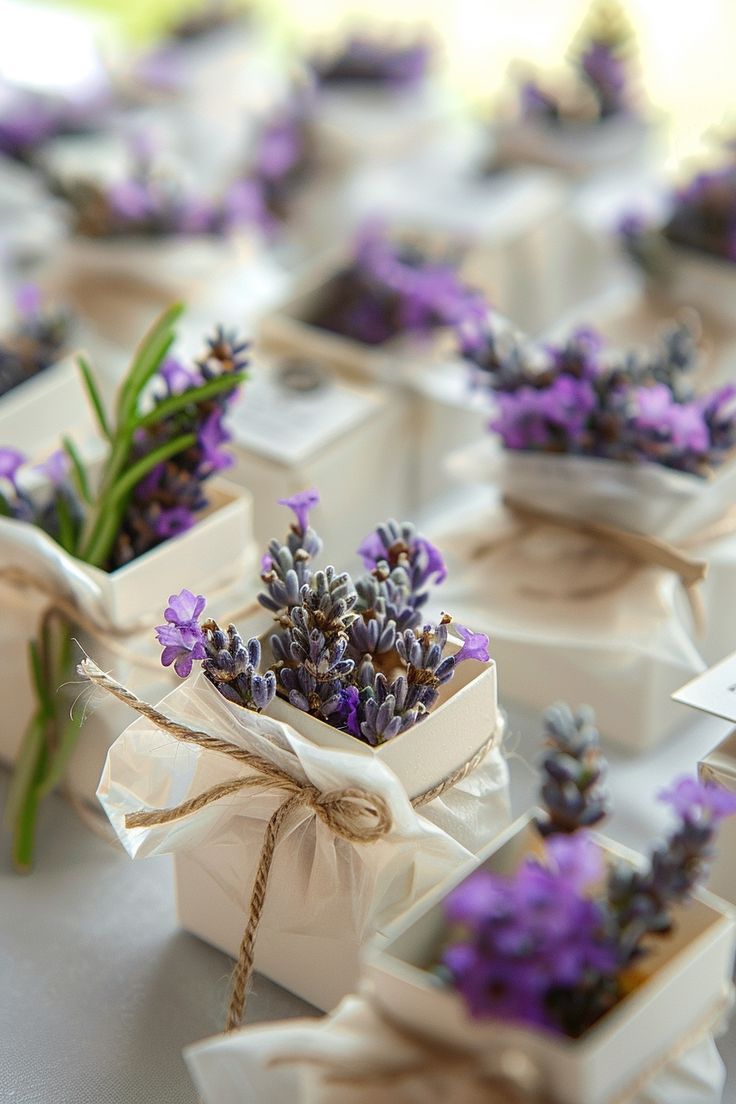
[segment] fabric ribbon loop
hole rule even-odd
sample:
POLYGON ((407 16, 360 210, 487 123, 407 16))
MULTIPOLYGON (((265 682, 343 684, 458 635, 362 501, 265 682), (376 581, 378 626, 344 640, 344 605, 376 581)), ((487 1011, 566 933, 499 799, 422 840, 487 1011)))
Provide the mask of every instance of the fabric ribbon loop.
MULTIPOLYGON (((305 809, 324 823, 333 834, 351 844, 369 844, 384 838, 391 832, 393 823, 390 806, 382 795, 355 786, 323 792, 311 783, 296 778, 266 758, 222 739, 180 723, 138 697, 87 658, 76 668, 81 676, 130 707, 176 740, 225 755, 251 773, 218 784, 171 808, 136 811, 125 815, 125 828, 131 829, 161 825, 194 813, 221 799, 247 790, 276 788, 286 794, 267 824, 255 873, 246 926, 233 976, 226 1025, 227 1032, 240 1025, 244 1014, 248 988, 254 965, 254 947, 275 850, 284 824, 293 810, 305 809)), ((428 803, 458 783, 482 761, 497 741, 499 733, 496 729, 474 755, 443 781, 411 801, 415 807, 428 803)))

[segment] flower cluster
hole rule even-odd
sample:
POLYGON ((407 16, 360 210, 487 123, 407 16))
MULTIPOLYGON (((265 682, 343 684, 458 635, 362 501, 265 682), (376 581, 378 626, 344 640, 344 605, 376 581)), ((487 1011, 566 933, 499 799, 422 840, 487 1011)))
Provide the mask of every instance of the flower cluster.
POLYGON ((315 60, 313 67, 317 80, 324 85, 364 85, 385 86, 398 89, 414 88, 423 81, 427 74, 431 59, 431 50, 428 42, 420 41, 404 44, 355 34, 346 41, 339 52, 327 58, 315 60))
POLYGON ((670 215, 660 230, 649 226, 646 220, 632 213, 622 220, 619 230, 625 248, 644 268, 652 268, 657 265, 667 268, 666 244, 670 243, 731 262, 736 261, 736 163, 731 152, 726 163, 715 168, 701 171, 672 193, 670 215))
POLYGON ((569 88, 557 92, 548 90, 533 80, 526 82, 521 91, 522 112, 526 117, 539 118, 551 123, 574 122, 598 122, 631 111, 631 94, 628 65, 629 32, 618 9, 611 5, 600 4, 584 27, 579 48, 572 59, 574 81, 569 88))
POLYGON ((496 410, 491 425, 508 449, 573 454, 632 462, 650 462, 701 476, 722 463, 736 444, 736 389, 732 384, 696 397, 688 380, 697 364, 697 347, 692 331, 686 323, 671 327, 653 350, 618 354, 606 349, 600 335, 588 328, 577 329, 565 343, 536 347, 508 331, 500 330, 490 316, 481 324, 460 327, 461 353, 492 391, 496 410))
POLYGON ((206 605, 204 596, 196 596, 186 589, 170 597, 168 606, 164 612, 165 623, 156 628, 156 637, 163 647, 161 661, 164 666, 173 666, 179 677, 186 678, 190 674, 194 660, 201 660, 206 675, 224 697, 241 707, 260 712, 270 703, 276 693, 276 679, 273 672, 259 673, 261 650, 259 641, 253 637, 245 644, 232 624, 225 633, 214 621, 207 620, 200 626, 199 619, 206 605))
POLYGON ((484 309, 483 295, 464 284, 452 262, 431 260, 419 247, 393 242, 383 227, 370 222, 359 233, 353 263, 334 279, 326 295, 324 303, 310 320, 314 325, 370 345, 379 345, 405 332, 427 336, 437 328, 457 325, 470 318, 480 318, 484 309))
POLYGON ((321 552, 322 542, 309 523, 309 512, 319 501, 317 493, 311 490, 282 501, 294 511, 295 520, 284 544, 273 539, 261 565, 265 589, 258 599, 273 615, 279 629, 270 638, 272 661, 261 682, 255 679, 260 654, 252 640, 245 648, 232 625, 225 634, 213 621, 192 625, 202 610, 188 593, 170 601, 166 624, 156 631, 165 649, 161 660, 186 678, 194 660, 200 660, 208 679, 232 702, 262 709, 278 690, 292 705, 376 747, 424 719, 437 700, 440 687, 450 680, 458 663, 468 660, 488 661, 488 637, 456 626, 463 644, 454 654, 447 654, 449 617, 444 616, 438 625, 424 623, 421 611, 429 596, 428 587, 445 579, 445 567, 438 550, 407 523, 387 522, 361 545, 361 553, 370 571, 355 581, 330 566, 314 571, 311 562, 321 552))
POLYGON ((273 230, 276 225, 287 220, 296 194, 309 175, 314 163, 314 150, 311 132, 309 103, 303 95, 296 95, 266 122, 258 135, 250 169, 243 177, 243 183, 251 187, 259 198, 260 210, 256 219, 265 231, 273 230))
POLYGON ((75 230, 85 236, 95 238, 194 236, 223 236, 242 226, 261 226, 265 218, 261 190, 256 181, 248 178, 239 179, 230 184, 220 197, 188 193, 177 179, 157 171, 152 150, 146 138, 140 137, 132 144, 130 175, 107 185, 81 178, 67 182, 56 179, 53 183, 54 190, 66 201, 72 211, 75 230))
POLYGON ((16 298, 17 318, 13 327, 0 340, 0 396, 57 362, 68 346, 72 322, 70 315, 64 310, 43 306, 38 288, 33 285, 25 285, 19 292, 16 298))
POLYGON ((222 447, 230 438, 222 420, 243 376, 246 345, 220 328, 208 342, 205 355, 191 368, 169 356, 162 360, 150 380, 143 409, 131 411, 135 428, 121 436, 127 441, 124 470, 120 474, 127 492, 123 494, 106 485, 104 473, 98 502, 92 498, 88 475, 73 443, 65 438, 64 447, 36 469, 44 476, 44 488, 31 494, 24 488, 21 472, 27 463, 23 454, 11 449, 0 449, 0 513, 35 524, 46 531, 68 551, 112 571, 193 526, 197 514, 209 504, 203 486, 212 475, 232 464, 232 456, 222 447))
POLYGON ((649 951, 652 939, 672 931, 674 908, 684 903, 706 873, 718 822, 736 813, 736 796, 713 784, 682 778, 659 796, 673 807, 679 822, 666 841, 655 849, 644 868, 611 862, 584 826, 603 816, 606 801, 596 786, 602 769, 590 712, 581 710, 576 719, 567 707, 557 706, 546 724, 554 734, 556 761, 562 763, 569 778, 559 779, 553 767, 551 777, 556 784, 549 788, 549 755, 542 761, 548 780, 542 788, 546 803, 544 856, 527 858, 511 878, 482 868, 462 883, 449 895, 444 908, 453 933, 442 957, 442 970, 465 1001, 472 1017, 512 1020, 577 1038, 624 995, 630 983, 625 971, 649 951), (569 794, 582 793, 586 811, 574 827, 575 811, 566 801, 560 806, 558 783, 572 781, 569 794), (596 790, 592 797, 578 769, 591 762, 596 790))
POLYGON ((6 94, 0 104, 0 154, 25 164, 31 164, 39 152, 49 141, 58 137, 88 132, 99 123, 103 102, 70 100, 14 88, 6 94))

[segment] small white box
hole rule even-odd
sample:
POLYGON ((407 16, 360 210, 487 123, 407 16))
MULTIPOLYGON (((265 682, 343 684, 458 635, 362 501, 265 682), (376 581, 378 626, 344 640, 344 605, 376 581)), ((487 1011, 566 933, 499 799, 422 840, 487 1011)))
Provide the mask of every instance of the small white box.
MULTIPOLYGON (((561 1039, 551 1034, 494 1020, 472 1020, 457 992, 442 986, 428 970, 441 950, 445 924, 441 902, 475 869, 471 863, 431 891, 383 934, 385 938, 364 950, 364 970, 378 1006, 407 1030, 443 1045, 457 1046, 465 1051, 501 1052, 508 1047, 522 1052, 540 1072, 553 1098, 569 1104, 607 1104, 634 1090, 640 1078, 701 1024, 704 1017, 718 1006, 731 979, 736 938, 734 915, 706 891, 698 891, 686 908, 676 909, 673 934, 652 943, 652 951, 643 961, 646 979, 577 1040, 561 1039)), ((511 873, 535 847, 538 837, 528 813, 480 853, 480 865, 499 873, 511 873)), ((601 836, 599 842, 614 859, 637 862, 641 859, 601 836)))
POLYGON ((628 169, 645 155, 652 138, 652 128, 649 122, 637 116, 621 113, 594 123, 556 122, 545 122, 527 118, 520 118, 499 124, 496 129, 496 149, 499 160, 508 163, 530 163, 559 169, 573 176, 581 176, 600 171, 616 169, 628 169))
POLYGON ((322 503, 313 511, 314 525, 322 539, 329 562, 342 570, 357 565, 357 547, 373 526, 390 517, 402 519, 411 513, 414 452, 410 396, 372 384, 338 378, 305 353, 273 359, 266 363, 259 357, 243 394, 229 414, 236 464, 229 474, 234 481, 249 488, 254 497, 255 535, 260 551, 265 554, 270 538, 282 538, 290 524, 290 513, 277 501, 309 488, 318 488, 322 503), (306 372, 310 390, 299 390, 288 384, 288 367, 306 372))
POLYGON ((651 283, 659 291, 678 305, 698 309, 704 317, 730 329, 736 328, 736 264, 732 261, 672 242, 665 241, 666 270, 651 277, 651 283))
MULTIPOLYGON (((177 681, 171 670, 160 666, 160 648, 153 635, 170 595, 185 588, 211 596, 208 612, 231 614, 252 598, 255 550, 252 534, 251 502, 247 493, 217 478, 208 487, 211 506, 192 529, 164 543, 110 574, 68 557, 52 540, 27 523, 0 518, 0 542, 3 565, 24 567, 58 585, 63 593, 78 601, 85 614, 111 624, 113 632, 91 636, 84 631, 76 632, 80 660, 84 651, 141 696, 158 698, 177 681), (127 635, 115 638, 115 630, 127 635)), ((3 611, 0 631, 9 655, 2 671, 2 694, 7 707, 0 737, 0 758, 9 763, 15 762, 25 728, 35 707, 28 666, 27 643, 36 633, 40 615, 51 601, 33 592, 0 583, 3 611)), ((93 802, 108 748, 130 717, 130 711, 121 703, 105 700, 100 708, 88 707, 67 772, 67 781, 78 795, 93 802)))
MULTIPOLYGON (((495 665, 469 659, 460 666, 429 718, 376 749, 278 700, 261 716, 228 703, 202 675, 174 690, 161 705, 163 712, 277 762, 294 777, 306 777, 325 792, 360 786, 381 796, 392 813, 388 835, 367 845, 353 844, 336 836, 307 809, 296 809, 278 841, 256 944, 256 969, 324 1010, 350 992, 357 978, 359 949, 363 942, 508 824, 508 772, 497 743, 474 771, 436 799, 414 810, 408 799, 425 792, 469 761, 494 733, 499 741, 502 729, 497 709, 495 665)), ((231 759, 175 741, 141 718, 124 731, 109 752, 98 795, 123 844, 133 857, 174 852, 179 916, 182 927, 236 957, 245 927, 254 875, 266 825, 284 795, 265 784, 205 807, 178 822, 141 829, 125 827, 125 814, 138 808, 165 807, 243 772, 231 759)))
POLYGON ((68 357, 26 380, 0 398, 0 446, 18 450, 40 462, 50 452, 59 447, 62 435, 69 435, 84 452, 93 431, 92 415, 80 375, 73 358, 68 357))

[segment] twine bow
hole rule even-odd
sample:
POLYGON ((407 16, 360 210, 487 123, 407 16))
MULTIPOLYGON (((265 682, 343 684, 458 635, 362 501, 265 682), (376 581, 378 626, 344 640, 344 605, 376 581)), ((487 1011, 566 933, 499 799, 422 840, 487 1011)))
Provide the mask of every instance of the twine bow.
MULTIPOLYGON (((606 547, 610 548, 636 566, 656 566, 674 573, 682 582, 697 632, 701 632, 705 623, 698 585, 707 575, 707 562, 690 556, 686 551, 670 543, 651 536, 628 531, 611 525, 592 521, 584 521, 533 506, 512 496, 504 496, 502 503, 507 510, 522 523, 533 527, 547 525, 589 537, 606 547)), ((612 582, 587 585, 573 584, 566 592, 566 597, 574 599, 598 596, 618 587, 625 581, 625 575, 612 582)), ((496 552, 504 542, 489 540, 478 544, 470 554, 471 559, 478 559, 496 552)))
MULTIPOLYGON (((239 1026, 244 1016, 248 988, 254 965, 255 941, 264 905, 275 849, 285 822, 293 810, 303 808, 322 821, 335 836, 353 844, 369 844, 387 836, 392 828, 391 809, 383 797, 360 787, 349 787, 325 792, 310 783, 299 780, 264 757, 219 738, 176 721, 136 696, 87 658, 77 667, 80 675, 124 703, 175 739, 225 755, 251 773, 217 784, 172 808, 136 811, 125 816, 125 827, 129 829, 165 824, 196 812, 222 798, 254 788, 276 788, 286 795, 267 823, 254 878, 246 925, 231 983, 231 992, 225 1030, 230 1031, 239 1026)), ((415 807, 428 803, 455 785, 480 764, 499 737, 495 730, 474 755, 451 775, 412 800, 415 807)))

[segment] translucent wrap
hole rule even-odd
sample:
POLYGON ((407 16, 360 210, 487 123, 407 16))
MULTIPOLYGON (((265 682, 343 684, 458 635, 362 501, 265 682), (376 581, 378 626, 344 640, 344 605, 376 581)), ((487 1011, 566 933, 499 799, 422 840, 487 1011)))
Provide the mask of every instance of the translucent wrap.
POLYGON ((705 668, 704 658, 721 649, 732 630, 727 596, 736 580, 736 540, 729 533, 733 521, 728 512, 736 490, 736 464, 725 465, 711 480, 648 465, 632 465, 580 457, 502 452, 490 439, 454 455, 450 462, 456 475, 495 486, 500 500, 488 510, 457 512, 443 520, 433 534, 450 555, 449 583, 442 600, 461 621, 469 615, 490 635, 508 697, 538 709, 558 698, 594 705, 603 734, 635 751, 661 742, 685 718, 668 699, 677 687, 705 668), (704 605, 703 636, 698 633, 680 576, 656 561, 631 555, 614 542, 564 525, 564 521, 600 524, 668 542, 694 560, 714 563, 710 575, 689 593, 704 605), (525 508, 563 521, 558 525, 528 517, 525 508), (507 510, 500 501, 505 495, 520 508, 507 510))
MULTIPOLYGON (((471 775, 417 812, 397 775, 378 757, 316 745, 298 733, 299 712, 294 708, 292 726, 229 704, 202 675, 168 694, 160 709, 165 715, 264 757, 301 783, 310 783, 324 793, 356 786, 382 797, 391 811, 390 832, 375 842, 354 845, 339 837, 306 805, 293 809, 279 836, 256 944, 255 968, 323 1009, 334 1006, 356 983, 360 945, 464 862, 472 865, 473 851, 504 828, 509 819, 507 766, 497 745, 471 775)), ((109 752, 98 795, 120 839, 133 858, 169 852, 176 856, 179 916, 184 927, 231 954, 237 954, 246 923, 252 886, 267 823, 285 795, 266 780, 261 786, 218 800, 167 824, 125 829, 125 815, 143 809, 171 807, 221 782, 249 773, 249 768, 225 755, 177 740, 141 718, 124 731, 109 752)))
MULTIPOLYGON (((454 1074, 439 1076, 435 1066, 430 1073, 401 1081, 359 1086, 344 1083, 326 1084, 319 1065, 343 1068, 350 1062, 372 1063, 380 1069, 395 1063, 420 1061, 427 1053, 405 1036, 398 1036, 378 1018, 370 1002, 358 995, 346 999, 332 1015, 320 1021, 301 1020, 247 1029, 208 1040, 188 1049, 185 1056, 203 1104, 296 1104, 373 1104, 379 1098, 382 1104, 496 1104, 496 1096, 489 1096, 486 1087, 480 1097, 454 1074), (312 1063, 293 1064, 293 1056, 309 1054, 312 1063)), ((625 1104, 721 1104, 726 1071, 711 1034, 706 1035, 662 1068, 625 1104)))
MULTIPOLYGON (((4 702, 4 722, 0 729, 0 759, 12 763, 16 759, 24 731, 35 708, 28 662, 28 643, 37 633, 43 612, 55 604, 78 611, 79 621, 71 626, 77 662, 85 652, 94 655, 99 663, 116 673, 139 694, 160 697, 175 681, 171 672, 161 666, 153 628, 159 621, 168 596, 185 587, 210 594, 212 615, 232 614, 249 600, 248 572, 255 562, 250 497, 221 480, 213 480, 208 489, 213 508, 191 529, 114 572, 106 573, 69 555, 39 528, 24 522, 0 517, 0 640, 7 656, 0 677, 0 689, 4 702), (13 576, 2 575, 12 568, 13 576), (30 578, 18 577, 19 570, 30 578)), ((107 750, 131 715, 124 705, 107 701, 99 710, 94 702, 79 702, 74 712, 84 710, 85 717, 66 778, 76 793, 93 802, 107 750)), ((68 686, 70 705, 79 694, 80 684, 75 681, 68 686)))

